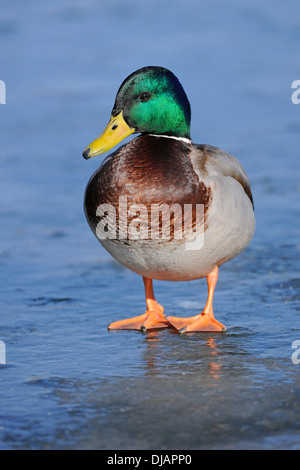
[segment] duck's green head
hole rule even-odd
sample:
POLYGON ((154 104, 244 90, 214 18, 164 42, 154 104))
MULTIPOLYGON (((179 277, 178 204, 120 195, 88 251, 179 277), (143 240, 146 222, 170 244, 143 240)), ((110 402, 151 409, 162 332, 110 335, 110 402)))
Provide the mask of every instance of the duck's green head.
POLYGON ((179 81, 171 71, 161 67, 150 66, 139 69, 128 77, 119 88, 111 115, 111 119, 103 133, 84 150, 83 156, 87 158, 104 153, 132 133, 142 133, 190 138, 190 122, 191 116, 190 105, 185 92, 179 81))

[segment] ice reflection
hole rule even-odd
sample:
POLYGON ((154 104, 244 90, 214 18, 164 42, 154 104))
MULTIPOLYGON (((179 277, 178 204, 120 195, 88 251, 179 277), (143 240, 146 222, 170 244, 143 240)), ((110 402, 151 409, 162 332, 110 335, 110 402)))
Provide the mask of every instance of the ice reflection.
MULTIPOLYGON (((215 360, 209 363, 210 370, 210 373, 214 379, 219 379, 220 377, 220 372, 222 365, 215 360)), ((212 358, 217 359, 217 356, 219 352, 216 342, 214 338, 210 337, 207 341, 206 343, 209 349, 210 348, 211 349, 210 354, 212 358)))
POLYGON ((145 341, 147 346, 144 355, 144 362, 147 375, 156 376, 167 373, 170 374, 181 374, 200 373, 211 377, 218 380, 220 379, 222 366, 221 360, 224 353, 218 345, 218 340, 213 336, 207 333, 201 334, 191 334, 182 336, 174 329, 166 330, 154 330, 146 332, 145 341))

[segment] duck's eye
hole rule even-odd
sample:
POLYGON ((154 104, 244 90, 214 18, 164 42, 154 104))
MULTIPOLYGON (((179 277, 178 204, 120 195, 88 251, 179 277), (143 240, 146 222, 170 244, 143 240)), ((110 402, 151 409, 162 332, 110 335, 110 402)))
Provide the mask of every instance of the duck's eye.
POLYGON ((145 102, 149 100, 151 97, 152 96, 151 93, 147 92, 142 92, 139 97, 139 98, 141 102, 145 102))

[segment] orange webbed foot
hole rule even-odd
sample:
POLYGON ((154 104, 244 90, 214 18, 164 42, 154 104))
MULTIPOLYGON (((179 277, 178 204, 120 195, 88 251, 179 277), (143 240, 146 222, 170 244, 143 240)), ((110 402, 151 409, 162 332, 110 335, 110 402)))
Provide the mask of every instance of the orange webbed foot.
POLYGON ((146 312, 145 314, 127 319, 113 322, 112 323, 108 325, 108 329, 111 330, 127 330, 125 329, 134 330, 141 330, 143 324, 147 318, 146 312))
POLYGON ((148 310, 142 315, 127 319, 111 323, 108 327, 109 330, 135 330, 144 331, 152 329, 168 328, 172 325, 167 321, 166 317, 163 313, 163 307, 156 302, 156 307, 152 311, 148 310))
POLYGON ((139 316, 111 323, 108 327, 109 330, 134 330, 145 331, 153 329, 169 328, 171 325, 167 320, 165 315, 163 314, 164 308, 155 300, 153 290, 152 284, 152 280, 147 278, 143 278, 145 283, 146 299, 147 309, 145 313, 139 316))
POLYGON ((206 304, 204 309, 202 313, 198 315, 191 317, 184 318, 180 318, 169 316, 168 315, 167 319, 180 333, 184 333, 200 331, 209 332, 222 332, 226 330, 225 326, 217 320, 215 319, 213 311, 213 297, 215 288, 218 278, 218 267, 216 266, 212 272, 207 276, 208 292, 208 296, 206 304))
POLYGON ((226 330, 226 327, 211 315, 203 312, 202 313, 193 317, 181 318, 168 316, 167 319, 180 333, 184 333, 201 331, 206 332, 222 332, 226 330))

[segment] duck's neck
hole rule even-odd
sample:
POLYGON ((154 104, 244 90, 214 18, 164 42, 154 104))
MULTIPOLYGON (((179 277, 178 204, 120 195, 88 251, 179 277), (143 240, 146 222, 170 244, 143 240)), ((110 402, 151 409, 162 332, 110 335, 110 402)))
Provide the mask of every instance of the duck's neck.
POLYGON ((189 144, 191 144, 191 139, 183 137, 172 136, 160 134, 145 134, 147 135, 155 137, 167 138, 176 140, 189 144))

